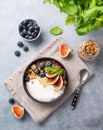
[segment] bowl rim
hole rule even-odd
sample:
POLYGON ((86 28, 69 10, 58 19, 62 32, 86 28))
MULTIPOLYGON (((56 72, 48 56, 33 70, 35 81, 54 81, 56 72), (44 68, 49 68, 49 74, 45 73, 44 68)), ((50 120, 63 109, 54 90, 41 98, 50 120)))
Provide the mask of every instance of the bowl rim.
POLYGON ((55 59, 50 57, 40 57, 42 58, 38 58, 34 60, 28 64, 24 71, 22 80, 23 84, 23 87, 27 95, 33 100, 39 103, 47 104, 54 103, 58 101, 62 98, 63 98, 66 92, 69 87, 68 85, 69 81, 69 79, 67 71, 62 63, 55 59), (28 91, 28 89, 26 89, 26 85, 24 80, 25 76, 25 74, 28 68, 34 63, 40 60, 44 60, 43 59, 53 60, 57 61, 61 66, 62 64, 62 66, 66 73, 67 77, 66 82, 67 80, 67 85, 65 87, 63 94, 62 94, 57 98, 53 100, 49 101, 42 101, 38 100, 31 96, 31 95, 28 91))
POLYGON ((22 20, 19 24, 20 25, 23 21, 28 20, 35 22, 39 27, 40 29, 38 35, 37 34, 36 38, 32 39, 27 39, 23 37, 20 33, 19 26, 18 27, 19 34, 22 38, 23 39, 26 41, 31 41, 31 42, 36 40, 37 39, 38 39, 41 34, 41 28, 37 21, 32 19, 24 19, 26 20, 22 20))

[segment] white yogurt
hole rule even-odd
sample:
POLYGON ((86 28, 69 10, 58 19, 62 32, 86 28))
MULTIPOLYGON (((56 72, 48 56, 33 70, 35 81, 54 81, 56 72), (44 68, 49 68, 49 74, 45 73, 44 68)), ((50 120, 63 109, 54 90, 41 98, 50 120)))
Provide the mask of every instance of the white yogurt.
POLYGON ((43 87, 41 83, 40 85, 40 81, 39 83, 38 79, 32 79, 34 80, 30 80, 30 81, 26 83, 26 86, 28 90, 32 97, 40 101, 45 101, 43 102, 48 101, 52 101, 52 100, 57 98, 63 94, 64 92, 64 88, 66 87, 64 87, 58 91, 59 92, 54 91, 54 86, 49 84, 47 86, 43 87))

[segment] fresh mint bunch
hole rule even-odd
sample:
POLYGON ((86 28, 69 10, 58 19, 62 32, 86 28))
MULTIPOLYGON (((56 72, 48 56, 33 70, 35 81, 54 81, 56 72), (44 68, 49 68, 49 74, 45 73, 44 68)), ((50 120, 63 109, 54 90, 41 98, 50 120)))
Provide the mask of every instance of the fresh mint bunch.
POLYGON ((76 22, 76 26, 75 29, 77 33, 77 34, 82 35, 84 35, 88 33, 92 30, 95 30, 101 27, 103 27, 103 0, 44 0, 44 4, 45 3, 49 2, 47 3, 53 4, 58 8, 60 9, 60 12, 67 14, 67 17, 65 21, 66 25, 70 25, 76 22))

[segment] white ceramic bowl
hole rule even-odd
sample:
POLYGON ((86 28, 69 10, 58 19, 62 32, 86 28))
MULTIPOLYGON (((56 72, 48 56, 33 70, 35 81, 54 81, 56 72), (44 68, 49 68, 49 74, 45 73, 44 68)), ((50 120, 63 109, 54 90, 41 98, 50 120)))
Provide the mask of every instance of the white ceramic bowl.
POLYGON ((29 41, 34 41, 39 38, 39 37, 41 33, 41 29, 39 25, 35 20, 31 19, 26 19, 22 21, 19 25, 24 21, 27 20, 31 21, 39 26, 40 29, 38 34, 35 38, 31 39, 28 39, 22 36, 21 34, 20 27, 18 27, 18 30, 20 35, 24 40, 29 41))

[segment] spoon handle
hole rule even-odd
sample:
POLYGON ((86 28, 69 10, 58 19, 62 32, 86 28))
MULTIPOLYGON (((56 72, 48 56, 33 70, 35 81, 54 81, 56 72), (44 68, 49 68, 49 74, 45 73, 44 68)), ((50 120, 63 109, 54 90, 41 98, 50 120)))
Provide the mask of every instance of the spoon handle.
POLYGON ((71 109, 74 110, 76 106, 77 102, 80 92, 80 87, 78 87, 74 95, 71 105, 71 109))

